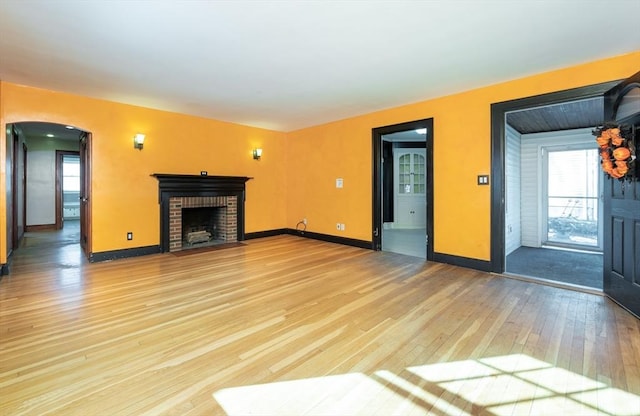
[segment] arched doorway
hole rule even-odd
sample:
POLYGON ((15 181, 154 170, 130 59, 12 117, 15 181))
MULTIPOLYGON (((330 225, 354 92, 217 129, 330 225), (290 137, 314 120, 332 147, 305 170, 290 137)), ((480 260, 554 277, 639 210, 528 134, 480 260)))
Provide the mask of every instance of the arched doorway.
POLYGON ((78 231, 77 243, 82 246, 85 256, 89 257, 91 253, 90 242, 90 144, 91 134, 76 127, 62 124, 32 121, 25 121, 7 124, 8 142, 13 150, 7 152, 7 183, 11 183, 7 197, 7 242, 7 259, 17 247, 25 232, 61 229, 64 225, 65 197, 69 211, 75 209, 78 231), (75 163, 77 171, 77 183, 75 192, 70 192, 65 195, 63 184, 64 180, 64 157, 73 155, 76 159, 74 164, 69 164, 70 169, 75 163), (75 194, 77 201, 71 201, 75 194), (15 149, 23 149, 22 153, 15 149))

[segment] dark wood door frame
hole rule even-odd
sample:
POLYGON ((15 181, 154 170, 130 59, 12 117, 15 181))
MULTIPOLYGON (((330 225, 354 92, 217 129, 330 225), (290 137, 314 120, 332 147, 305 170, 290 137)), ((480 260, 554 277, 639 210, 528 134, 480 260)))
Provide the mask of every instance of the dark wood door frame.
POLYGON ((80 197, 80 242, 81 248, 87 259, 92 260, 92 249, 91 204, 91 172, 92 134, 88 132, 82 132, 79 139, 80 159, 80 180, 81 184, 80 197))
POLYGON ((382 159, 383 151, 382 136, 403 131, 427 128, 426 143, 427 173, 426 194, 426 229, 427 247, 426 260, 431 261, 434 257, 433 242, 434 244, 433 227, 433 140, 434 135, 433 128, 433 118, 426 119, 413 121, 375 128, 372 131, 372 149, 373 153, 372 180, 373 188, 372 192, 373 196, 372 203, 373 218, 372 231, 372 249, 377 250, 381 250, 382 246, 382 228, 383 224, 382 209, 382 186, 383 182, 382 171, 382 159))
POLYGON ((27 166, 27 160, 28 148, 26 143, 22 143, 23 157, 22 188, 23 192, 22 193, 22 227, 23 233, 26 232, 27 216, 27 171, 28 173, 27 166))
POLYGON ((16 133, 15 128, 12 128, 12 170, 11 174, 12 188, 11 202, 12 218, 12 239, 11 244, 12 250, 15 250, 18 246, 20 236, 18 232, 19 190, 19 178, 21 175, 19 159, 20 159, 20 136, 16 133))
POLYGON ((80 157, 80 151, 72 151, 56 150, 55 178, 56 176, 55 185, 55 229, 57 230, 62 229, 64 225, 63 216, 63 162, 64 156, 75 156, 80 157))
POLYGON ((505 269, 505 143, 505 127, 506 113, 536 107, 589 98, 600 97, 607 91, 619 83, 619 80, 535 96, 491 104, 491 242, 491 271, 497 273, 504 273, 505 269))

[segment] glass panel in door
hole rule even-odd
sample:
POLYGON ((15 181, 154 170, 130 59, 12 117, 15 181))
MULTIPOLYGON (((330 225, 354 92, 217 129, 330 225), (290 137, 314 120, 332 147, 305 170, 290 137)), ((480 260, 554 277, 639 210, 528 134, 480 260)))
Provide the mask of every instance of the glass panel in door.
POLYGON ((398 194, 411 193, 411 154, 405 154, 400 156, 398 160, 398 167, 399 171, 398 178, 398 194))
POLYGON ((414 154, 413 165, 413 192, 416 194, 425 194, 426 190, 426 181, 425 156, 418 154, 414 154))
POLYGON ((560 150, 549 150, 547 156, 547 243, 583 248, 598 249, 601 245, 599 218, 600 212, 599 183, 600 175, 598 151, 595 147, 588 149, 560 150))

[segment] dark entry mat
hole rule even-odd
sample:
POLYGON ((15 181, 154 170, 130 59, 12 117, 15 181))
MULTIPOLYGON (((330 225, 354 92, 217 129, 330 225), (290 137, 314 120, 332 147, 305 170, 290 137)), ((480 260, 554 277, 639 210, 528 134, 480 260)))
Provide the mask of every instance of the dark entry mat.
POLYGON ((599 289, 603 289, 603 258, 601 254, 576 252, 544 248, 535 248, 522 246, 506 257, 506 272, 527 276, 547 279, 599 289))

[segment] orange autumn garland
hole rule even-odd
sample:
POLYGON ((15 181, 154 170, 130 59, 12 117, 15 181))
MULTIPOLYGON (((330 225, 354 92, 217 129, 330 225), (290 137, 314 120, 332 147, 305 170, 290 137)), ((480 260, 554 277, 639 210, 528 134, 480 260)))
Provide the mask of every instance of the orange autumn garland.
POLYGON ((599 146, 600 151, 601 163, 603 171, 611 177, 617 179, 623 179, 630 171, 631 165, 635 158, 630 148, 630 144, 626 137, 628 132, 620 126, 612 123, 608 123, 592 132, 596 137, 596 141, 599 146))

